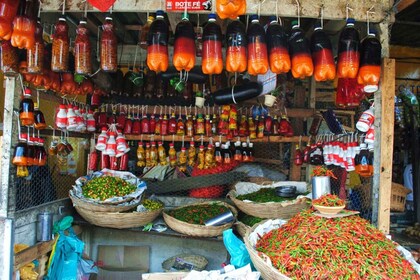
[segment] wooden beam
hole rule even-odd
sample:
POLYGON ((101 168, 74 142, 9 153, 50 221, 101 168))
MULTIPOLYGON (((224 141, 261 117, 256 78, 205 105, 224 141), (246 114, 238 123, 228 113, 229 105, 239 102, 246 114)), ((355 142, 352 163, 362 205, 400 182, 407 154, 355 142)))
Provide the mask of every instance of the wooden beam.
POLYGON ((390 206, 391 198, 392 176, 393 142, 394 144, 394 114, 389 112, 394 112, 395 82, 395 60, 386 58, 384 58, 382 63, 381 76, 381 86, 380 91, 374 94, 381 94, 380 107, 375 102, 375 111, 380 109, 380 117, 375 119, 375 141, 380 144, 375 149, 374 179, 374 183, 379 185, 379 195, 378 216, 377 227, 386 234, 389 234, 390 220, 390 206))
POLYGON ((395 6, 394 9, 395 13, 397 14, 402 11, 404 10, 416 2, 418 1, 416 0, 399 0, 395 6))
MULTIPOLYGON (((371 22, 379 22, 384 18, 384 14, 391 9, 392 5, 389 0, 374 0, 356 1, 337 0, 333 1, 323 1, 324 9, 324 19, 329 19, 342 20, 346 18, 346 4, 348 3, 353 10, 349 15, 359 21, 366 22, 366 11, 372 7, 375 13, 370 16, 371 22)), ((160 1, 152 0, 117 0, 113 6, 113 12, 154 12, 162 8, 160 1)), ((274 15, 276 10, 276 1, 247 0, 247 14, 253 14, 257 13, 260 2, 262 2, 260 13, 262 15, 274 15)), ((318 18, 320 9, 321 1, 304 0, 300 0, 300 16, 304 18, 318 18)), ((295 1, 285 0, 278 0, 277 3, 279 8, 279 16, 286 17, 297 17, 297 6, 295 1)), ((55 0, 53 1, 45 1, 42 7, 42 12, 61 12, 60 7, 63 1, 55 0)), ((66 2, 66 7, 67 11, 76 12, 83 12, 85 0, 75 0, 66 2)), ((99 12, 95 9, 90 5, 88 5, 88 12, 99 12)), ((199 13, 210 13, 207 11, 199 11, 199 13)), ((188 11, 191 13, 198 13, 196 12, 188 11)))

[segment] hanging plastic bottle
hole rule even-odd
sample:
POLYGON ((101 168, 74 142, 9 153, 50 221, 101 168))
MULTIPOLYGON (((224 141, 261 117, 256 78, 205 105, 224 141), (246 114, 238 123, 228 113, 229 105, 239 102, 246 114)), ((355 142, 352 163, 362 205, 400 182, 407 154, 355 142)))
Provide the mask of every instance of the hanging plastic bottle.
POLYGON ((196 131, 195 129, 196 135, 204 135, 205 133, 205 126, 204 119, 202 114, 198 114, 197 118, 196 127, 196 131))
POLYGON ((282 24, 281 26, 275 17, 270 17, 270 23, 267 28, 266 33, 268 54, 269 60, 270 69, 273 73, 277 74, 286 73, 290 71, 291 67, 291 62, 289 53, 288 48, 287 35, 284 30, 282 24))
POLYGON ((190 146, 188 150, 188 165, 193 167, 194 165, 195 167, 196 157, 196 152, 195 143, 194 141, 190 141, 190 146))
POLYGON ((137 157, 137 166, 140 167, 144 167, 146 166, 146 162, 145 151, 143 142, 139 142, 138 144, 137 153, 136 151, 137 157))
POLYGON ((158 153, 156 145, 156 142, 151 142, 150 153, 150 159, 151 167, 153 167, 157 165, 158 163, 158 153))
POLYGON ((153 132, 150 131, 150 123, 148 118, 146 114, 144 114, 141 120, 141 133, 145 134, 149 134, 153 132))
POLYGON ((354 28, 355 20, 351 18, 349 18, 345 27, 340 34, 339 40, 338 53, 337 76, 340 78, 356 78, 358 73, 360 56, 359 49, 360 42, 359 35, 358 31, 354 28))
POLYGON ((362 41, 361 47, 361 51, 360 66, 357 79, 358 83, 364 85, 364 92, 371 93, 377 91, 380 78, 381 70, 381 44, 376 36, 376 32, 374 29, 370 28, 368 36, 362 41))
POLYGON ((177 123, 175 117, 175 113, 172 113, 170 118, 168 122, 168 134, 172 135, 176 134, 177 123))
POLYGON ((247 35, 247 44, 248 55, 247 70, 250 75, 261 75, 267 72, 269 67, 268 62, 268 58, 264 27, 260 24, 258 15, 253 15, 250 17, 251 23, 248 28, 247 35))
POLYGON ((363 89, 363 85, 357 84, 357 78, 338 78, 337 87, 337 91, 335 97, 335 102, 336 106, 344 108, 354 108, 360 106, 361 100, 365 97, 365 93, 363 89))
POLYGON ((28 138, 27 134, 20 134, 19 136, 18 143, 15 147, 14 151, 14 155, 12 161, 13 164, 17 166, 27 166, 28 158, 28 151, 27 138, 28 138))
POLYGON ((163 117, 162 121, 160 123, 161 128, 160 129, 160 133, 163 137, 164 136, 168 135, 168 128, 169 124, 168 119, 166 113, 163 117))
POLYGON ((253 147, 253 143, 249 143, 248 146, 248 152, 247 152, 249 159, 250 162, 254 162, 255 160, 253 147))
POLYGON ((44 45, 43 32, 43 28, 40 22, 39 18, 36 25, 35 34, 35 42, 33 46, 27 50, 27 72, 30 73, 37 73, 37 74, 42 72, 44 67, 44 45))
POLYGON ((32 99, 31 98, 31 90, 27 88, 24 91, 23 95, 23 99, 21 100, 20 105, 19 117, 21 125, 25 126, 29 126, 33 125, 35 121, 34 118, 34 103, 32 99))
POLYGON ((32 48, 35 42, 36 16, 36 11, 38 11, 38 2, 35 0, 27 0, 23 1, 20 1, 20 11, 19 15, 14 18, 13 23, 13 32, 10 39, 12 46, 22 49, 27 49, 32 48))
POLYGON ((235 19, 239 16, 245 14, 246 10, 246 0, 216 0, 216 12, 218 16, 222 19, 230 18, 231 19, 235 19))
POLYGON ((43 113, 39 110, 38 103, 34 103, 34 125, 35 129, 40 130, 45 129, 47 126, 43 113))
POLYGON ((188 171, 187 170, 187 157, 186 148, 184 147, 182 147, 178 157, 178 163, 177 163, 179 171, 184 172, 188 171))
POLYGON ((74 48, 75 64, 75 73, 79 74, 86 75, 90 74, 92 70, 91 59, 91 46, 89 36, 89 32, 87 26, 87 21, 84 17, 80 22, 76 30, 76 36, 74 48))
POLYGON ((65 129, 67 124, 67 109, 66 105, 62 104, 60 104, 59 107, 59 109, 56 115, 55 120, 55 124, 57 128, 61 129, 65 129))
POLYGON ((170 147, 168 152, 169 156, 169 163, 171 167, 175 167, 177 164, 177 160, 176 151, 174 147, 174 143, 170 143, 169 146, 170 147))
POLYGON ((175 32, 173 61, 173 64, 178 71, 184 70, 188 72, 194 67, 195 63, 196 50, 195 41, 195 34, 193 26, 189 20, 188 16, 189 15, 185 13, 182 19, 182 21, 177 24, 175 32))
POLYGON ((162 165, 163 166, 168 164, 166 155, 166 151, 164 147, 163 148, 163 144, 160 140, 160 142, 158 142, 158 156, 160 165, 162 165))
POLYGON ((146 143, 145 154, 145 159, 146 167, 153 167, 151 159, 151 146, 149 142, 146 143))
POLYGON ((176 135, 180 136, 184 136, 185 134, 185 125, 181 115, 180 113, 177 121, 176 130, 176 135))
POLYGON ((223 69, 222 41, 222 34, 220 26, 216 22, 216 14, 209 14, 208 18, 208 22, 205 26, 203 32, 203 39, 202 62, 202 70, 204 74, 220 74, 223 69))
POLYGON ((262 139, 264 136, 265 122, 265 118, 264 116, 260 116, 257 125, 257 137, 258 139, 262 139))
POLYGON ((12 33, 13 29, 13 25, 12 24, 18 10, 20 1, 14 0, 1 0, 0 3, 0 40, 10 40, 12 33))
POLYGON ((55 26, 55 31, 53 37, 52 47, 51 70, 57 72, 65 72, 68 70, 69 50, 69 38, 68 34, 69 28, 65 18, 64 17, 60 17, 58 22, 55 26))
POLYGON ((298 166, 299 166, 303 164, 303 160, 304 156, 301 150, 299 145, 297 143, 296 146, 295 155, 294 164, 298 166))
POLYGON ((236 72, 240 73, 246 71, 247 67, 247 41, 244 24, 240 20, 235 20, 228 24, 226 34, 226 71, 233 73, 236 72))
MULTIPOLYGON (((152 15, 149 15, 147 19, 147 20, 146 24, 143 25, 141 30, 140 41, 139 43, 141 48, 146 49, 147 49, 148 45, 149 31, 150 33, 151 26, 155 19, 152 15)), ((159 11, 157 12, 161 12, 163 11, 159 11)))
POLYGON ((291 59, 291 68, 293 77, 296 78, 303 79, 307 77, 312 76, 313 72, 313 63, 311 55, 309 42, 305 35, 304 31, 300 28, 297 21, 293 21, 291 34, 289 39, 289 43, 291 59))
POLYGON ((372 105, 369 109, 363 112, 358 121, 356 124, 356 128, 360 131, 363 132, 367 132, 369 129, 373 124, 375 119, 374 112, 374 108, 372 105))
POLYGON ((106 72, 115 72, 118 70, 117 53, 118 42, 116 34, 114 29, 113 20, 111 16, 106 16, 104 25, 102 26, 103 30, 100 43, 100 61, 101 69, 106 72))
POLYGON ((168 49, 169 29, 167 24, 164 18, 164 12, 160 10, 156 12, 156 18, 151 25, 148 34, 147 60, 147 64, 148 68, 152 71, 159 72, 164 72, 167 70, 169 62, 168 49))
POLYGON ((187 119, 185 124, 186 132, 186 136, 191 137, 195 136, 194 135, 194 129, 193 125, 194 126, 191 115, 189 115, 191 114, 187 115, 187 119))
POLYGON ((334 80, 336 73, 336 69, 333 55, 332 50, 332 46, 328 36, 323 30, 320 23, 315 25, 314 31, 311 37, 311 48, 312 56, 314 67, 314 77, 317 82, 321 81, 334 80))

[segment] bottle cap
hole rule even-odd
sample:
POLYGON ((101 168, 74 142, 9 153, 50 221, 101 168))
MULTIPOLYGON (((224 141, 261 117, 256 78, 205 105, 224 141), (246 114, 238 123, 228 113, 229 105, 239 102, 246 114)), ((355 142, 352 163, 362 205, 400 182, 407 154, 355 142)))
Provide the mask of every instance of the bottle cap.
POLYGON ((320 21, 316 22, 314 26, 314 30, 322 30, 322 27, 320 22, 318 22, 320 21))
POLYGON ((150 145, 155 146, 156 144, 156 142, 154 141, 150 143, 152 144, 150 145))
POLYGON ((277 17, 275 16, 270 16, 269 18, 269 22, 272 23, 276 22, 277 24, 278 20, 277 22, 277 17))
POLYGON ((298 22, 297 20, 293 20, 291 24, 292 25, 292 29, 297 28, 299 27, 298 22))
POLYGON ((150 147, 150 143, 148 141, 146 144, 146 147, 150 147))
POLYGON ((208 149, 214 148, 213 147, 213 145, 212 144, 208 144, 208 149))
POLYGON ((28 136, 26 133, 21 133, 20 135, 20 139, 25 140, 29 137, 28 136))
POLYGON ((250 16, 250 21, 252 22, 259 21, 259 19, 258 15, 254 14, 250 16))
POLYGON ((185 149, 187 148, 183 147, 182 146, 181 151, 185 152, 187 150, 185 149))
POLYGON ((377 34, 377 30, 373 28, 371 28, 370 26, 368 35, 372 36, 376 36, 377 34))
POLYGON ((353 26, 355 23, 355 19, 353 18, 348 18, 346 22, 346 25, 351 26, 353 26))
POLYGON ((200 150, 204 149, 204 145, 200 145, 199 148, 200 150))
POLYGON ((212 13, 211 12, 208 16, 209 21, 212 20, 212 21, 216 20, 216 14, 212 13))
POLYGON ((59 107, 59 109, 66 109, 67 108, 65 104, 60 104, 59 107))
POLYGON ((79 24, 87 24, 87 20, 84 16, 79 22, 79 24))
POLYGON ((242 147, 247 147, 247 143, 245 142, 243 142, 242 145, 242 147))
POLYGON ((249 147, 252 148, 253 147, 253 143, 249 143, 249 147))
POLYGON ((138 146, 143 146, 144 145, 143 142, 138 142, 138 146))
POLYGON ((156 18, 163 18, 164 16, 164 11, 162 10, 157 10, 156 13, 156 18))
POLYGON ((66 22, 66 18, 62 16, 60 18, 59 16, 59 21, 61 21, 66 22))
POLYGON ((195 142, 194 141, 190 141, 190 145, 193 146, 195 146, 195 142))
POLYGON ((105 17, 105 20, 107 21, 111 21, 114 19, 109 15, 105 17))
POLYGON ((189 15, 186 13, 184 13, 182 17, 182 20, 185 21, 189 21, 189 15))
POLYGON ((170 143, 169 145, 170 147, 174 147, 174 143, 170 143))
POLYGON ((159 147, 160 146, 163 144, 160 140, 158 143, 159 147))

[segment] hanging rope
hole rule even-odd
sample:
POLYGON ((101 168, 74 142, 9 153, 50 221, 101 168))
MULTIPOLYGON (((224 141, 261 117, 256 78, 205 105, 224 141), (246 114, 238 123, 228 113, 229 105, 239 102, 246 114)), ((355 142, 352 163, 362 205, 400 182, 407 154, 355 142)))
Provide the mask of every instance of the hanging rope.
POLYGON ((298 27, 300 27, 300 5, 299 0, 295 0, 297 5, 297 15, 298 27))

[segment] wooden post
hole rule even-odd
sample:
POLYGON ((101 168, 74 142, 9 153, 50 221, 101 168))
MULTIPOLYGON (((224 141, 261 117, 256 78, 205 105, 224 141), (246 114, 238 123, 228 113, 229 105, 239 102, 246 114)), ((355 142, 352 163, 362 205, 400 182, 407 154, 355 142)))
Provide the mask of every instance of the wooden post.
POLYGON ((394 134, 394 112, 395 82, 395 59, 384 58, 382 62, 381 77, 381 88, 375 95, 375 137, 374 160, 373 200, 373 214, 377 206, 377 218, 373 215, 372 220, 380 230, 387 234, 389 233, 390 221, 390 207, 391 197, 392 175, 392 166, 394 134))

